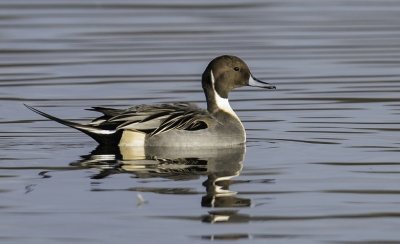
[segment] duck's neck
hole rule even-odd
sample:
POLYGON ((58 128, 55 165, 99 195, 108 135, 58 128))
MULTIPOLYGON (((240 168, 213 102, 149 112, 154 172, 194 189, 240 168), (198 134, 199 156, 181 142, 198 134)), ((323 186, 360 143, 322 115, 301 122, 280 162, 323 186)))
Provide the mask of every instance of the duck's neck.
POLYGON ((244 143, 246 140, 246 136, 245 129, 239 118, 236 114, 231 107, 229 103, 228 98, 222 98, 215 89, 212 82, 211 84, 203 83, 203 87, 207 102, 207 109, 214 118, 218 121, 218 125, 221 130, 232 135, 237 135, 237 143, 244 143))
POLYGON ((241 125, 241 121, 231 107, 228 100, 228 93, 225 94, 226 98, 220 96, 220 95, 217 91, 215 83, 216 83, 214 75, 212 69, 209 73, 207 72, 204 73, 202 79, 203 77, 202 83, 207 102, 207 110, 216 117, 223 118, 225 120, 229 118, 234 119, 241 125))
POLYGON ((207 110, 212 114, 225 113, 234 118, 240 121, 238 117, 231 107, 229 103, 229 102, 228 98, 222 98, 216 93, 210 94, 212 96, 208 97, 206 94, 207 100, 207 110))
POLYGON ((246 140, 246 136, 245 129, 239 118, 233 110, 230 105, 227 98, 222 98, 218 96, 213 96, 211 97, 207 97, 207 109, 216 120, 221 127, 221 131, 228 133, 232 136, 234 135, 237 136, 239 143, 244 143, 246 140))

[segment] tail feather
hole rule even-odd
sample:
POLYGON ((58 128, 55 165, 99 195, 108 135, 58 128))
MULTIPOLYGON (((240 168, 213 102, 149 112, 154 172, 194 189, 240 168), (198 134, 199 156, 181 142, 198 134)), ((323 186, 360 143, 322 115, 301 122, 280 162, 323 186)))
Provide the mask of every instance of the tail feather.
POLYGON ((24 104, 26 107, 32 111, 49 119, 78 130, 88 135, 98 142, 99 144, 106 145, 114 145, 118 144, 122 134, 122 131, 118 130, 106 130, 92 126, 88 125, 84 125, 77 123, 61 119, 48 114, 34 108, 25 104, 24 104))

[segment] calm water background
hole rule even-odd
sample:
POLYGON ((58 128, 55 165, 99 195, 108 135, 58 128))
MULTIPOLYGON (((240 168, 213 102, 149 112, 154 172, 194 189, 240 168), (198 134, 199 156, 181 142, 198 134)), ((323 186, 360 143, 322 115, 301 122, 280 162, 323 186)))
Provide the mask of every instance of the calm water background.
POLYGON ((224 239, 255 243, 399 243, 400 234, 400 1, 307 1, 298 1, 168 1, 29 1, 0 1, 0 241, 6 243, 152 243, 200 242, 224 239), (207 174, 173 172, 173 176, 159 173, 140 175, 135 170, 96 178, 99 169, 73 164, 96 148, 96 143, 83 134, 43 118, 23 107, 23 102, 56 116, 80 122, 89 121, 98 114, 83 110, 92 106, 106 106, 122 108, 137 104, 181 101, 194 102, 205 108, 200 82, 201 74, 211 59, 222 54, 234 54, 245 60, 256 77, 275 84, 278 88, 275 92, 246 87, 230 93, 231 105, 242 120, 247 131, 248 140, 240 174, 228 181, 229 194, 249 204, 225 205, 221 208, 202 206, 202 200, 209 191, 206 187, 207 174), (138 193, 148 202, 138 206, 138 193))

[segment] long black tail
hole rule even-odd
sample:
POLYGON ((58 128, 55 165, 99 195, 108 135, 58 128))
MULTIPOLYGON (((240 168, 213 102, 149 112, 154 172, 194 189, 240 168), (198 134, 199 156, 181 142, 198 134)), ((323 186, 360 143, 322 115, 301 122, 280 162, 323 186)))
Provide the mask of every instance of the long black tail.
POLYGON ((55 117, 38 110, 25 104, 24 104, 27 108, 38 114, 43 116, 49 119, 78 130, 86 134, 91 137, 99 143, 99 144, 104 145, 118 145, 120 139, 122 135, 122 131, 120 130, 106 130, 92 126, 88 125, 83 125, 78 123, 72 122, 55 117))

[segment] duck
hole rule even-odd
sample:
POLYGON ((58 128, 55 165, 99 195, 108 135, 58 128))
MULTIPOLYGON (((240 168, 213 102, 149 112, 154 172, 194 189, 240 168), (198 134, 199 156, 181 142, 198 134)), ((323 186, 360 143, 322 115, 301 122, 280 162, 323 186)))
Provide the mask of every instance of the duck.
POLYGON ((246 133, 243 124, 231 107, 228 100, 228 95, 231 90, 245 86, 250 86, 267 89, 277 89, 274 85, 260 80, 254 77, 246 63, 238 57, 230 55, 224 55, 215 58, 209 63, 202 75, 202 86, 207 104, 207 109, 201 108, 194 104, 185 102, 157 104, 151 105, 143 104, 124 109, 118 109, 103 107, 94 107, 86 109, 104 114, 88 123, 80 124, 55 117, 28 105, 24 104, 30 110, 51 120, 78 130, 91 137, 101 145, 111 146, 170 147, 230 147, 246 143, 246 133))

